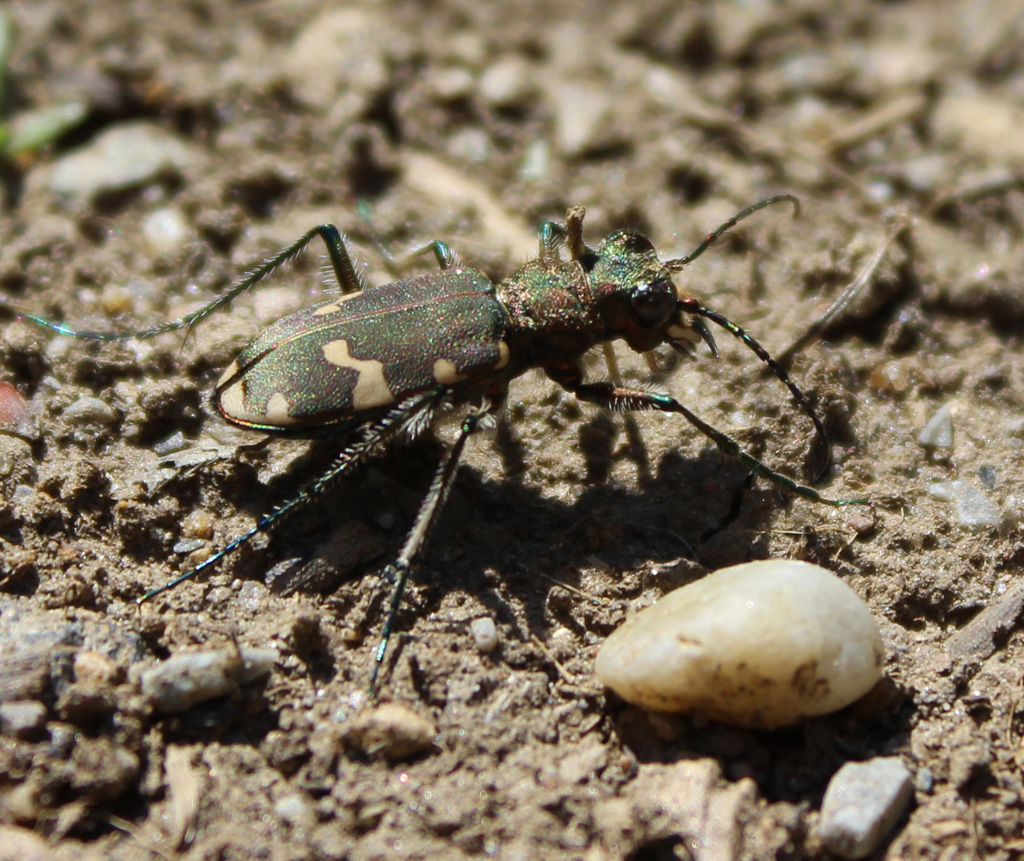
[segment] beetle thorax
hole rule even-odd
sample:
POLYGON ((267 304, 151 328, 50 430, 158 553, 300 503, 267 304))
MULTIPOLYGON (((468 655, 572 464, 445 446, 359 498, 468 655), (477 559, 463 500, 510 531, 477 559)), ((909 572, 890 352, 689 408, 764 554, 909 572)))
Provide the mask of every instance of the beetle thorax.
POLYGON ((534 362, 570 360, 606 339, 606 330, 583 269, 577 263, 563 262, 548 266, 538 260, 527 264, 499 285, 496 294, 507 310, 511 321, 511 337, 519 343, 513 353, 527 357, 534 362))

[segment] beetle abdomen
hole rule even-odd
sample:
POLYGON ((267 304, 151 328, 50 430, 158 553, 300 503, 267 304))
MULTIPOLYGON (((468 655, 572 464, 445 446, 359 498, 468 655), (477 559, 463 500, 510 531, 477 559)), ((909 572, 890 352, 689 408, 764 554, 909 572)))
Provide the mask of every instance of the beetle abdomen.
POLYGON ((504 340, 508 325, 507 313, 496 299, 494 285, 478 270, 462 269, 425 276, 345 295, 285 317, 261 333, 224 372, 215 390, 215 404, 225 419, 244 426, 297 435, 313 430, 318 434, 352 420, 362 421, 438 384, 454 389, 491 376, 508 362, 508 349, 504 340))

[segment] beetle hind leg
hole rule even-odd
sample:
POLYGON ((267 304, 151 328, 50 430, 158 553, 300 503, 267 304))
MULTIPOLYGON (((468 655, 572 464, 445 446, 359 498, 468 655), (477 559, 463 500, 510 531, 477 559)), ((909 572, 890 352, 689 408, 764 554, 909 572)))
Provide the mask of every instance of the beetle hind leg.
POLYGON ((327 248, 333 272, 344 293, 351 293, 362 289, 362 284, 346 248, 342 234, 333 224, 321 224, 309 230, 298 239, 248 273, 228 290, 198 310, 173 320, 148 328, 129 332, 80 330, 24 311, 6 300, 0 300, 0 305, 25 320, 55 333, 81 339, 109 342, 151 338, 167 332, 191 328, 253 287, 299 255, 314 238, 321 237, 327 248))
POLYGON ((433 528, 450 492, 465 445, 470 436, 492 425, 499 404, 486 400, 464 417, 457 439, 439 465, 412 527, 396 560, 385 569, 384 576, 393 584, 386 617, 370 676, 370 694, 375 697, 378 687, 378 680, 406 587, 433 528))
POLYGON ((256 524, 189 571, 145 594, 138 601, 144 602, 200 574, 230 554, 258 534, 270 531, 278 522, 316 502, 342 475, 384 450, 395 440, 421 426, 432 417, 442 398, 441 391, 432 391, 407 400, 363 429, 358 438, 341 451, 327 470, 298 493, 261 518, 256 524))

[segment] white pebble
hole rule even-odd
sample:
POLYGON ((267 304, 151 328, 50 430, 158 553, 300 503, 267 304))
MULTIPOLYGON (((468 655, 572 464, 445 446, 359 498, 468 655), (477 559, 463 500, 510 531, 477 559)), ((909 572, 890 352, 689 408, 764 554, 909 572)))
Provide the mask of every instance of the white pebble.
POLYGON ((62 414, 72 423, 81 425, 90 424, 103 424, 108 425, 118 421, 119 413, 115 408, 99 398, 91 396, 82 396, 64 408, 62 414))
POLYGON ((153 254, 160 254, 169 253, 177 249, 186 237, 188 229, 185 218, 181 211, 174 207, 162 207, 148 214, 143 220, 142 224, 143 236, 149 252, 153 254))
POLYGON ((48 186, 58 195, 87 198, 104 193, 146 184, 164 173, 182 173, 201 162, 200 151, 184 140, 156 125, 146 122, 126 122, 111 126, 83 146, 64 155, 52 165, 48 186))
POLYGON ((833 777, 829 783, 822 804, 819 832, 822 842, 829 852, 846 859, 859 859, 873 853, 897 821, 901 818, 913 796, 913 786, 910 772, 898 757, 880 757, 865 762, 845 764, 833 777))
POLYGON ((281 73, 290 84, 292 93, 305 106, 325 113, 329 111, 336 127, 343 127, 368 107, 388 81, 388 56, 395 44, 395 34, 389 30, 384 10, 355 8, 327 8, 312 19, 298 35, 290 51, 286 53, 280 63, 281 73))
POLYGON ((510 107, 523 102, 531 95, 533 87, 530 78, 530 66, 515 55, 498 60, 483 73, 478 84, 479 92, 486 103, 493 107, 500 108, 510 107))
POLYGON ((595 669, 599 680, 629 702, 659 712, 698 712, 716 720, 742 726, 778 727, 837 710, 863 696, 880 678, 884 654, 879 628, 866 605, 848 585, 826 569, 804 562, 778 559, 747 563, 718 571, 669 594, 614 631, 598 652, 595 669))
POLYGON ((953 448, 954 438, 953 421, 950 407, 947 403, 939 409, 929 420, 925 425, 918 438, 918 442, 922 447, 930 449, 941 449, 948 450, 953 448))
POLYGON ((181 652, 143 671, 139 679, 139 687, 156 712, 165 714, 182 712, 200 703, 228 693, 244 684, 268 673, 280 655, 275 649, 237 648, 181 652))
POLYGON ((935 499, 955 503, 958 521, 962 526, 975 530, 984 530, 993 528, 999 525, 1002 515, 1000 507, 983 493, 965 480, 961 479, 954 479, 949 481, 929 483, 925 488, 928 495, 935 499))
POLYGON ((44 726, 47 715, 46 706, 41 702, 34 700, 16 700, 0 703, 0 732, 16 738, 25 737, 39 730, 44 726))
POLYGON ((470 627, 470 631, 477 649, 483 653, 488 653, 494 650, 499 642, 497 627, 492 617, 487 616, 472 620, 470 627))

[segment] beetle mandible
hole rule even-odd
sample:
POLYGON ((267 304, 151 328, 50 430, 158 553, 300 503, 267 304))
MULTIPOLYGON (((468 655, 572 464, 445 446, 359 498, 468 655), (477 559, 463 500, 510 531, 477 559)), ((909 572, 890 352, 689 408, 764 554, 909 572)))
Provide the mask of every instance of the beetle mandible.
MULTIPOLYGON (((375 692, 403 593, 448 495, 468 437, 494 422, 512 380, 535 367, 579 399, 615 411, 653 410, 680 414, 724 452, 767 480, 806 499, 835 506, 864 503, 860 500, 833 500, 774 471, 668 394, 606 381, 585 381, 580 360, 593 347, 619 339, 643 354, 663 344, 686 356, 702 341, 717 355, 715 342, 705 321, 712 321, 742 341, 776 374, 810 418, 828 454, 829 445, 823 424, 789 374, 746 331, 677 288, 672 276, 702 254, 718 237, 752 213, 779 202, 799 203, 793 195, 777 195, 756 203, 733 216, 684 257, 661 261, 648 237, 626 229, 608 235, 596 249, 583 242, 584 207, 569 208, 564 225, 549 221, 539 228, 539 256, 496 285, 477 269, 462 266, 446 243, 435 240, 419 250, 433 250, 441 272, 364 289, 338 228, 319 224, 200 310, 164 324, 132 333, 84 332, 22 311, 22 317, 60 334, 106 341, 143 338, 193 326, 297 256, 317 236, 324 241, 342 294, 278 320, 255 338, 223 372, 212 395, 215 408, 227 422, 281 436, 306 438, 332 436, 345 440, 341 451, 322 475, 196 567, 142 597, 141 602, 203 572, 257 534, 319 498, 336 479, 399 440, 420 435, 444 406, 465 409, 457 436, 439 466, 396 560, 385 568, 392 587, 381 639, 374 655, 369 687, 375 692)), ((818 478, 830 467, 828 455, 818 478)))

